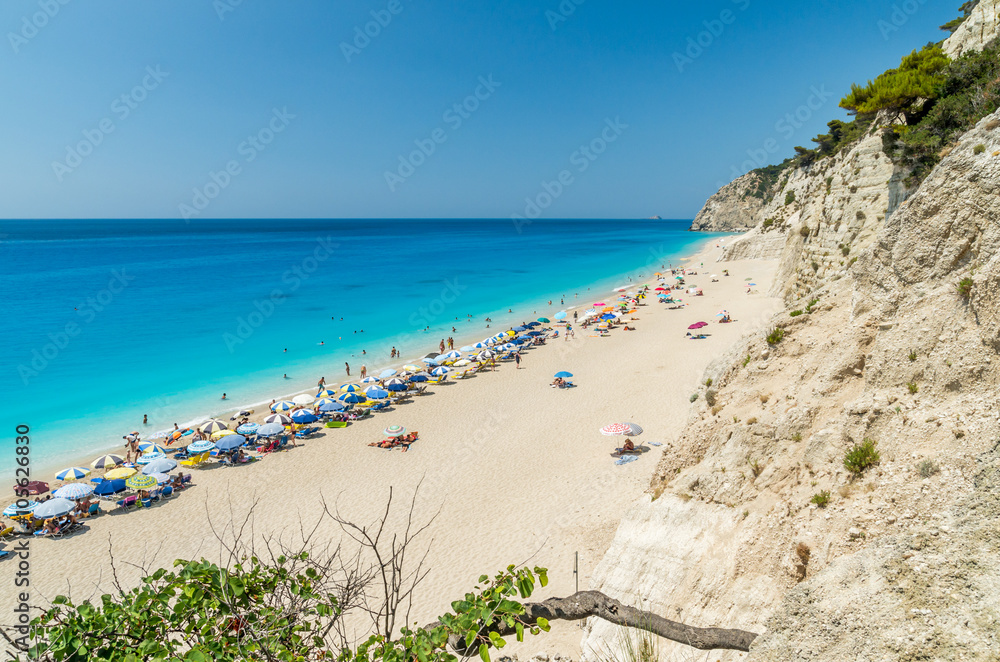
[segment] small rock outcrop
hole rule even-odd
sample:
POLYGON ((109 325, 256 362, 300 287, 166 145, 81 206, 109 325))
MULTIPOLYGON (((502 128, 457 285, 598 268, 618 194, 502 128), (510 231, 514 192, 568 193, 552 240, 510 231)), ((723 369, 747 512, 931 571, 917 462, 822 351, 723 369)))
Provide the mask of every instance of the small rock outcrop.
POLYGON ((980 0, 969 16, 945 42, 943 46, 944 51, 954 59, 970 50, 980 50, 1000 32, 1000 0, 980 0))
POLYGON ((760 212, 765 205, 765 195, 766 187, 758 173, 752 171, 723 187, 707 201, 692 223, 691 230, 698 231, 723 232, 745 231, 757 225, 760 220, 760 212))

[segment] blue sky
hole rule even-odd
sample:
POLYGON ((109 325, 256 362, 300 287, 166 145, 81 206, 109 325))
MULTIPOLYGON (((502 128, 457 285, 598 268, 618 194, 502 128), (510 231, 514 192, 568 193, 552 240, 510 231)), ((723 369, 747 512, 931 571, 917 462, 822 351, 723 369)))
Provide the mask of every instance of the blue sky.
POLYGON ((828 120, 845 115, 836 105, 849 86, 897 64, 901 55, 946 35, 936 27, 958 15, 959 0, 768 2, 760 0, 613 3, 597 0, 427 2, 419 0, 318 1, 184 0, 169 3, 144 0, 7 0, 0 5, 0 24, 7 35, 0 47, 0 82, 6 94, 0 112, 4 158, 0 166, 0 215, 7 218, 334 217, 511 217, 540 202, 538 213, 550 218, 692 218, 706 198, 773 139, 779 148, 766 159, 776 163, 824 129, 828 120))

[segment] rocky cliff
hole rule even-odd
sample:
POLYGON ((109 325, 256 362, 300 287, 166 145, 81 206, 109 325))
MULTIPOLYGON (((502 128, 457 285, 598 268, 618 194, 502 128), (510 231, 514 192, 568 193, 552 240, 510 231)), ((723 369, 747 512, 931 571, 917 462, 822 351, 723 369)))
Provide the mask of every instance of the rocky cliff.
MULTIPOLYGON (((876 132, 836 156, 790 172, 758 214, 757 228, 729 248, 730 256, 771 255, 780 247, 781 265, 776 287, 790 305, 770 322, 779 334, 749 336, 708 368, 685 431, 666 447, 648 496, 631 510, 594 578, 594 587, 686 623, 742 628, 762 633, 747 655, 712 652, 711 660, 1000 660, 1000 206, 1000 110, 966 133, 915 191, 906 191, 876 132), (875 451, 868 466, 845 465, 848 454, 870 443, 875 451)), ((594 621, 584 642, 585 658, 598 659, 614 636, 610 625, 594 621)), ((683 646, 668 644, 663 659, 695 659, 683 646)), ((995 3, 982 2, 969 18, 985 21, 995 3)), ((974 45, 971 27, 948 42, 974 45)))
POLYGON ((748 230, 759 223, 761 210, 765 207, 765 196, 768 188, 758 173, 752 171, 723 187, 707 201, 692 223, 691 230, 698 230, 718 232, 727 232, 748 230))
POLYGON ((991 40, 996 36, 1000 27, 1000 0, 980 0, 966 20, 962 23, 951 37, 944 43, 944 51, 954 59, 968 50, 980 50, 991 40))

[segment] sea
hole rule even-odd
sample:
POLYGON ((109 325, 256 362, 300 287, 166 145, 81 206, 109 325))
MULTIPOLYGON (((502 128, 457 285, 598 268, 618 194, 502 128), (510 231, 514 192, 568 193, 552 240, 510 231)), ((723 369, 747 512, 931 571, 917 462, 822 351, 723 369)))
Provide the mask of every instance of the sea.
POLYGON ((273 399, 313 389, 321 376, 333 387, 346 382, 345 362, 355 378, 363 364, 371 374, 415 360, 438 347, 440 340, 453 336, 457 349, 520 323, 591 306, 618 287, 626 287, 692 253, 717 236, 687 232, 690 220, 540 220, 517 224, 509 220, 254 220, 183 221, 169 220, 54 220, 0 221, 0 352, 0 475, 11 476, 23 456, 15 455, 17 430, 28 430, 31 466, 40 471, 123 447, 122 435, 137 430, 144 439, 242 407, 262 409, 273 399), (393 346, 401 355, 390 359, 393 346))

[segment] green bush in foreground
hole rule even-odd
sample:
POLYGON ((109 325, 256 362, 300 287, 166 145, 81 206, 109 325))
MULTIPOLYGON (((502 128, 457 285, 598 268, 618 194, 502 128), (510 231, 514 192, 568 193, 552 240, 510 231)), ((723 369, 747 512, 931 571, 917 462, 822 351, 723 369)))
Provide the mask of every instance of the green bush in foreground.
POLYGON ((958 294, 963 298, 967 300, 971 297, 971 293, 974 283, 973 279, 970 277, 965 277, 959 281, 956 287, 958 294))
POLYGON ((453 611, 441 616, 438 625, 428 630, 401 628, 398 640, 374 634, 354 649, 339 649, 326 638, 344 612, 322 572, 311 566, 307 554, 265 562, 255 557, 225 569, 207 561, 175 561, 173 572, 162 568, 143 580, 139 587, 118 595, 102 595, 100 605, 87 601, 77 604, 62 596, 55 598, 52 608, 33 620, 27 660, 133 662, 141 660, 241 662, 252 660, 337 660, 341 662, 455 662, 458 658, 446 648, 450 636, 458 636, 473 653, 490 662, 489 648, 502 648, 507 642, 491 629, 503 625, 514 630, 520 642, 526 629, 533 635, 550 628, 545 618, 531 625, 520 619, 525 609, 515 598, 529 598, 537 582, 544 587, 547 583, 546 570, 509 567, 492 579, 482 575, 475 590, 451 605, 453 611))
POLYGON ((816 494, 811 498, 810 502, 814 504, 819 508, 825 508, 829 503, 831 494, 828 490, 823 490, 816 494))
POLYGON ((866 438, 859 444, 854 445, 847 453, 844 459, 843 466, 855 477, 860 477, 866 470, 880 463, 880 455, 876 448, 876 441, 866 438))
POLYGON ((785 333, 781 327, 775 327, 766 337, 766 341, 771 345, 776 345, 782 341, 784 337, 785 333))

